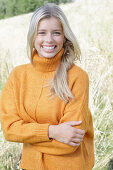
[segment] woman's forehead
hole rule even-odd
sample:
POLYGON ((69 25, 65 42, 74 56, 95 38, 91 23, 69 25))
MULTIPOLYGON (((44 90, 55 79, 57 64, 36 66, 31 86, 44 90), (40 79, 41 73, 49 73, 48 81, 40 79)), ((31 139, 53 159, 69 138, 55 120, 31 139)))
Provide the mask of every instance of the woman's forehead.
POLYGON ((39 21, 38 25, 38 29, 41 29, 44 28, 42 29, 47 28, 51 27, 55 29, 59 29, 62 30, 62 25, 60 19, 59 19, 55 17, 52 17, 48 18, 44 18, 39 21))

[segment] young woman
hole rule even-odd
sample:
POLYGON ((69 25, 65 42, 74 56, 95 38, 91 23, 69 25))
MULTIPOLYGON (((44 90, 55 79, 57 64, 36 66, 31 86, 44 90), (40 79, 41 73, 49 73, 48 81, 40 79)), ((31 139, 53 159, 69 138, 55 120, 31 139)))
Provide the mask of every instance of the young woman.
POLYGON ((32 16, 29 28, 27 42, 27 48, 28 54, 32 63, 18 66, 12 71, 4 88, 2 93, 0 107, 2 127, 6 140, 14 142, 19 142, 23 143, 23 149, 20 167, 21 169, 32 170, 91 170, 94 164, 94 147, 93 142, 94 138, 93 129, 93 123, 91 114, 88 105, 89 82, 87 73, 73 63, 77 59, 80 57, 80 49, 75 37, 69 26, 68 22, 63 12, 57 5, 49 3, 36 10, 32 16))

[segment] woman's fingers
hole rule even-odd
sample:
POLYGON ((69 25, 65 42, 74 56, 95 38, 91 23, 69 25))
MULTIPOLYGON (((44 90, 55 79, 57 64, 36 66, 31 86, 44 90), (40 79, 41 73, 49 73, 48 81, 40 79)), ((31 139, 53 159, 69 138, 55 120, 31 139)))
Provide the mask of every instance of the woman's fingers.
POLYGON ((81 144, 79 143, 69 142, 68 145, 73 146, 79 146, 81 144))
POLYGON ((75 135, 76 134, 84 135, 85 134, 85 130, 80 129, 76 128, 74 128, 75 135))
MULTIPOLYGON (((65 124, 73 126, 79 125, 83 122, 81 121, 71 121, 67 122, 64 122, 64 124, 65 124)), ((82 135, 86 134, 85 133, 85 130, 79 129, 74 127, 75 134, 76 133, 82 135)))
POLYGON ((76 134, 71 138, 74 138, 83 139, 84 135, 76 134))
POLYGON ((83 141, 83 138, 79 139, 80 138, 74 138, 73 137, 72 142, 77 143, 79 143, 83 141))

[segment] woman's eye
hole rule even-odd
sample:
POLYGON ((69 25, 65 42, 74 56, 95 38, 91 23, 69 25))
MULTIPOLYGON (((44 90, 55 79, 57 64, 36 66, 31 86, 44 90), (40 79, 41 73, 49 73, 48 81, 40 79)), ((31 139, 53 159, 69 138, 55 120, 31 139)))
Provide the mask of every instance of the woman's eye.
POLYGON ((59 32, 54 32, 54 34, 58 35, 62 34, 59 32))
POLYGON ((38 32, 38 34, 42 34, 42 35, 46 33, 44 32, 38 32))

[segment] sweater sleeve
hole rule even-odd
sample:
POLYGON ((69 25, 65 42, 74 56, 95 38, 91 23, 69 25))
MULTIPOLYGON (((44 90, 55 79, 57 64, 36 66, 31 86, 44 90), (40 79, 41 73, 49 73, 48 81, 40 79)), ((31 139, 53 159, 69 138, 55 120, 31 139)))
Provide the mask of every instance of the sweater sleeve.
MULTIPOLYGON (((92 138, 93 134, 93 126, 91 125, 89 125, 93 122, 89 123, 89 118, 91 121, 92 117, 91 114, 88 108, 88 104, 89 86, 89 82, 88 75, 85 73, 78 77, 74 83, 72 90, 72 91, 74 95, 75 99, 72 100, 66 105, 63 116, 60 120, 59 124, 69 121, 77 121, 82 120, 82 124, 78 126, 75 126, 75 127, 80 129, 84 129, 86 133, 85 136, 87 139, 87 135, 88 133, 88 137, 92 138), (89 129, 90 127, 90 131, 89 129)), ((39 151, 45 153, 49 154, 58 155, 69 154, 75 152, 76 150, 79 146, 74 147, 60 142, 53 139, 49 144, 49 142, 39 143, 37 144, 38 148, 39 151)))
POLYGON ((49 123, 43 124, 39 124, 36 122, 26 122, 19 116, 14 96, 14 92, 12 87, 12 83, 11 82, 13 73, 11 73, 5 86, 2 92, 2 94, 0 100, 0 114, 1 124, 5 138, 6 140, 14 142, 31 143, 31 144, 39 142, 51 141, 48 136, 48 131, 49 123))
POLYGON ((89 99, 89 80, 88 76, 86 72, 81 73, 83 74, 79 74, 79 76, 75 81, 73 85, 72 92, 74 95, 74 99, 69 102, 66 106, 64 112, 64 114, 60 121, 60 123, 63 123, 69 121, 78 121, 82 120, 82 124, 78 126, 74 126, 77 128, 77 127, 81 129, 84 129, 86 133, 87 132, 90 115, 90 112, 88 107, 89 99))

